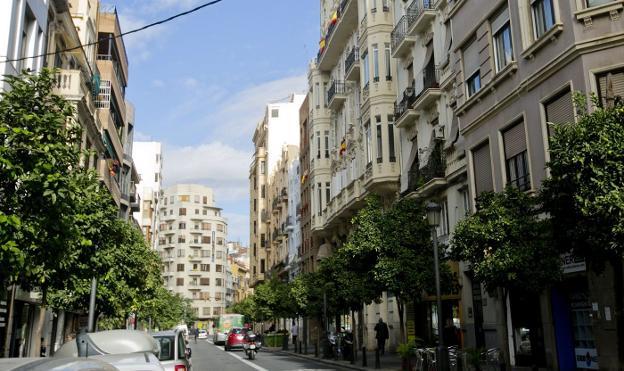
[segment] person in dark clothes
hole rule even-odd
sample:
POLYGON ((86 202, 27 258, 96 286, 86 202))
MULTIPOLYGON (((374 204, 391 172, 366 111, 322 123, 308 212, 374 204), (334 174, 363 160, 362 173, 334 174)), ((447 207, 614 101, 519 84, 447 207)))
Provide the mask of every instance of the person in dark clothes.
POLYGON ((383 322, 381 317, 376 325, 375 324, 374 330, 376 333, 377 344, 377 348, 382 356, 385 354, 385 345, 386 341, 389 337, 389 330, 387 324, 383 322))

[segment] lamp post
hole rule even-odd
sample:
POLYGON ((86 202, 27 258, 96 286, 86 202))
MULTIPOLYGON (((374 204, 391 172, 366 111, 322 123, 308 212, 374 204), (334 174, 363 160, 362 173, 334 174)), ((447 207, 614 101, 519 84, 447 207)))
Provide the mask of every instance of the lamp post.
POLYGON ((436 295, 437 317, 438 341, 438 345, 437 349, 439 370, 448 371, 447 350, 444 344, 443 329, 443 315, 441 295, 440 280, 439 255, 436 228, 440 223, 441 206, 433 202, 429 202, 426 206, 427 217, 428 223, 431 228, 431 233, 433 242, 434 264, 435 275, 436 295))

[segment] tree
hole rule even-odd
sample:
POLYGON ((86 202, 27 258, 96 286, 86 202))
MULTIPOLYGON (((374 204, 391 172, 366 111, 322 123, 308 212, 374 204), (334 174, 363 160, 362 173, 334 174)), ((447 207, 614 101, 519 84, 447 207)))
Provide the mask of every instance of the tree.
POLYGON ((615 315, 617 326, 619 357, 620 364, 624 364, 624 316, 624 297, 622 260, 624 251, 624 104, 620 101, 610 108, 604 108, 597 105, 591 113, 582 108, 587 106, 585 100, 578 94, 575 105, 581 109, 576 124, 565 124, 555 125, 550 140, 550 161, 548 165, 551 177, 544 182, 541 194, 545 209, 550 215, 553 227, 554 240, 562 251, 572 251, 574 255, 584 258, 593 271, 601 272, 608 263, 614 269, 615 315))
MULTIPOLYGON (((476 281, 481 282, 490 293, 495 293, 500 289, 502 293, 500 300, 503 313, 507 313, 506 302, 510 292, 521 294, 537 294, 561 278, 561 269, 559 250, 549 242, 549 221, 541 217, 537 199, 509 185, 502 193, 484 192, 476 198, 476 212, 458 223, 451 240, 452 253, 456 259, 469 262, 476 281)), ((506 334, 507 326, 499 330, 506 334)), ((504 334, 503 341, 507 342, 508 337, 504 334)))

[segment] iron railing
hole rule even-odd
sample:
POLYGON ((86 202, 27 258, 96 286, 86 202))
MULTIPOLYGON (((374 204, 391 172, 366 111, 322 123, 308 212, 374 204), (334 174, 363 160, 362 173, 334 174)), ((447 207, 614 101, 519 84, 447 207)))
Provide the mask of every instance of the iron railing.
POLYGON ((359 50, 357 47, 353 47, 352 49, 347 56, 345 60, 345 72, 348 73, 351 69, 355 63, 359 61, 359 50))
MULTIPOLYGON (((412 169, 408 173, 408 191, 415 191, 422 186, 433 179, 438 178, 445 178, 446 163, 443 148, 443 142, 437 141, 425 167, 420 168, 418 163, 412 165, 412 169)), ((418 162, 418 159, 414 160, 418 162)))
POLYGON ((412 15, 413 17, 412 21, 409 26, 411 27, 413 23, 423 12, 427 10, 431 10, 435 9, 434 0, 413 0, 411 4, 407 7, 407 13, 412 15))
POLYGON ((328 90, 327 95, 327 103, 329 104, 337 94, 344 94, 345 92, 345 86, 344 82, 340 81, 333 81, 328 90))
POLYGON ((397 24, 391 33, 391 47, 394 51, 404 39, 407 35, 410 26, 413 21, 414 16, 408 13, 401 17, 397 24))
POLYGON ((413 86, 408 86, 403 92, 402 99, 395 102, 394 111, 395 121, 402 117, 405 112, 410 109, 415 100, 415 92, 413 86))
POLYGON ((424 92, 428 89, 439 88, 439 82, 440 70, 435 67, 428 66, 421 70, 415 80, 416 96, 418 97, 424 92))

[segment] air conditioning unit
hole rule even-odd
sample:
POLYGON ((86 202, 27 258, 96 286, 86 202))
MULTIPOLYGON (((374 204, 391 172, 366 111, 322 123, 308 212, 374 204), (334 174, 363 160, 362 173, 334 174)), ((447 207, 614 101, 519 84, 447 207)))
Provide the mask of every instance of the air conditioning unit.
POLYGON ((445 125, 436 125, 434 128, 434 135, 435 139, 441 139, 441 140, 445 139, 444 126, 445 125))

